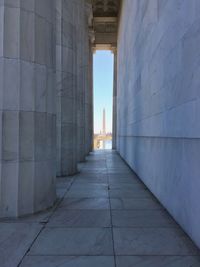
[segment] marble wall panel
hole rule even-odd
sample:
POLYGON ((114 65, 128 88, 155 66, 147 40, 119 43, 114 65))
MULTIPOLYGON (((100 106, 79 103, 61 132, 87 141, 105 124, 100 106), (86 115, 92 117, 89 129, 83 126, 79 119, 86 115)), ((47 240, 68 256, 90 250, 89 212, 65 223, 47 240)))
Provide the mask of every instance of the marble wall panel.
POLYGON ((149 1, 125 0, 122 5, 119 29, 118 43, 117 92, 117 149, 121 155, 168 210, 177 221, 200 247, 200 240, 198 225, 199 219, 199 194, 200 186, 198 178, 199 174, 199 149, 200 127, 199 119, 200 97, 199 85, 200 55, 199 49, 200 29, 200 5, 198 0, 185 1, 171 0, 167 1, 155 0, 149 1))

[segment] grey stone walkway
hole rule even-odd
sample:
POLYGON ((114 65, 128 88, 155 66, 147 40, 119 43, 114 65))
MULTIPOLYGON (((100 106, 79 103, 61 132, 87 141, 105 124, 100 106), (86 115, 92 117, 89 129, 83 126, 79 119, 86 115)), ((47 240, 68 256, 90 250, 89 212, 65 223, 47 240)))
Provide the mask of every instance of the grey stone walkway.
POLYGON ((136 267, 200 267, 199 251, 192 242, 130 169, 126 165, 114 151, 97 151, 89 156, 86 163, 80 164, 81 173, 71 178, 58 178, 57 188, 60 199, 55 207, 48 211, 37 215, 16 220, 5 220, 0 223, 0 267, 56 267, 136 267))

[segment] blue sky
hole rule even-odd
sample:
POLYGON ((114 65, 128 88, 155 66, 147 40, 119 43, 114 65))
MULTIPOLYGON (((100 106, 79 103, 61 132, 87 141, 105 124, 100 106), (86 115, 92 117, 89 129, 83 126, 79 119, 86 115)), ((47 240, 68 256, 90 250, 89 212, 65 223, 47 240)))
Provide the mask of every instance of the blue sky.
POLYGON ((97 51, 94 55, 93 72, 94 77, 94 132, 99 133, 101 129, 102 131, 102 126, 103 108, 105 108, 106 112, 106 131, 111 133, 112 129, 112 105, 113 83, 113 54, 109 51, 97 51))

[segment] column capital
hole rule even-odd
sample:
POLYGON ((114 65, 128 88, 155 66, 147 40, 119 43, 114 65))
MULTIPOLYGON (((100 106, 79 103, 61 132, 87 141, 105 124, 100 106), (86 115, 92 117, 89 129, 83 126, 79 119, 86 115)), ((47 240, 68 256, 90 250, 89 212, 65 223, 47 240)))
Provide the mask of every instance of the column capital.
POLYGON ((90 1, 86 1, 85 6, 85 11, 87 18, 88 22, 88 26, 91 27, 93 26, 93 16, 92 3, 90 1))
POLYGON ((94 43, 95 39, 95 34, 93 28, 90 28, 89 31, 89 39, 92 44, 94 43))
POLYGON ((111 51, 114 55, 117 54, 117 47, 113 47, 112 46, 111 51))

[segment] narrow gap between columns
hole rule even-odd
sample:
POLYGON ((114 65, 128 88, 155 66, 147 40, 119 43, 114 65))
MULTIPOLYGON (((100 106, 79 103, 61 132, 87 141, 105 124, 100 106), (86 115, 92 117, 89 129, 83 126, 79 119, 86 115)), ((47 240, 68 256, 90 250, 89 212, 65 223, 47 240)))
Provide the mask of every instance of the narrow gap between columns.
POLYGON ((94 150, 101 149, 112 149, 112 141, 113 107, 113 84, 114 58, 112 52, 104 50, 100 50, 95 52, 93 58, 93 76, 94 82, 93 86, 94 94, 94 133, 93 146, 94 150))

